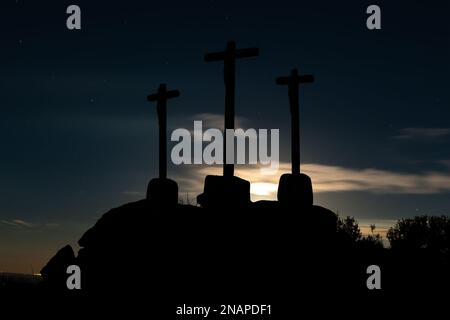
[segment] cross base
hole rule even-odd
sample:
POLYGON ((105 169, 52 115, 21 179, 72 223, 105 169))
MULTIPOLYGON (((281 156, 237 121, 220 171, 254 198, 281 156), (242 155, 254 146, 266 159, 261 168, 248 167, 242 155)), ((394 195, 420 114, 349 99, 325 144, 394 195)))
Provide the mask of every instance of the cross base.
POLYGON ((209 175, 205 177, 204 192, 197 197, 197 201, 202 207, 209 208, 222 208, 226 207, 228 208, 245 207, 251 204, 250 195, 250 182, 235 176, 217 176, 209 175))
POLYGON ((178 187, 177 183, 173 180, 165 178, 154 178, 149 182, 147 192, 147 199, 159 205, 164 206, 172 206, 178 204, 178 187))
POLYGON ((311 180, 308 175, 302 174, 284 174, 280 177, 277 196, 280 205, 294 207, 308 207, 313 205, 313 195, 312 184, 311 180))

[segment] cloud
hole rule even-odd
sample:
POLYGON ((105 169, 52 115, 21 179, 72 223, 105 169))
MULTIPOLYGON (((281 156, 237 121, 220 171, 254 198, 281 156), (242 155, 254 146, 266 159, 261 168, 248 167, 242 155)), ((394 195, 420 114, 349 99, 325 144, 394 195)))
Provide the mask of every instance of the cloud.
POLYGON ((5 225, 12 226, 17 226, 17 224, 11 221, 4 220, 0 220, 0 223, 5 225))
POLYGON ((20 219, 15 219, 11 220, 0 220, 0 223, 4 224, 4 225, 20 227, 32 228, 34 226, 33 224, 20 219))
POLYGON ((11 221, 15 223, 18 225, 30 228, 34 226, 30 223, 19 219, 15 219, 11 221))
POLYGON ((450 128, 430 128, 414 127, 409 128, 404 128, 399 131, 399 134, 393 137, 395 139, 402 140, 425 139, 429 139, 438 138, 450 135, 450 128))
POLYGON ((310 175, 313 180, 316 192, 355 191, 363 191, 375 193, 414 194, 432 194, 450 191, 450 176, 448 173, 436 172, 410 173, 396 172, 371 168, 363 169, 355 169, 336 166, 330 166, 314 164, 308 164, 303 166, 306 173, 310 175))
POLYGON ((36 223, 32 223, 25 221, 21 219, 15 219, 11 220, 0 220, 0 224, 6 225, 7 226, 23 228, 35 229, 50 228, 54 228, 59 227, 59 224, 55 223, 44 223, 40 224, 36 223))
MULTIPOLYGON (((303 164, 302 171, 310 176, 313 182, 313 188, 315 193, 336 192, 350 192, 355 191, 382 194, 432 194, 450 192, 450 173, 440 172, 406 173, 383 170, 373 168, 359 169, 328 165, 316 164, 303 164)), ((251 182, 251 192, 252 200, 271 199, 276 199, 279 178, 281 174, 290 171, 290 163, 281 163, 278 173, 271 175, 262 175, 259 166, 236 166, 235 175, 251 182)), ((194 166, 186 173, 176 178, 180 185, 180 191, 192 194, 198 194, 202 192, 204 177, 209 174, 216 175, 222 175, 222 166, 194 166)))

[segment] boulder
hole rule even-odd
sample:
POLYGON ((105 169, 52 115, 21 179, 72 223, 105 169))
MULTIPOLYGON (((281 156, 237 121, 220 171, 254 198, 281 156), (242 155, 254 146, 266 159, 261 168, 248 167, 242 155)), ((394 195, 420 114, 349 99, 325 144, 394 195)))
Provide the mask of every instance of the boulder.
POLYGON ((251 204, 250 195, 250 182, 235 176, 230 177, 224 176, 218 176, 208 175, 205 179, 204 192, 197 197, 197 201, 203 208, 215 208, 246 207, 251 204))
POLYGON ((175 206, 178 202, 178 187, 177 183, 173 180, 165 178, 154 178, 149 182, 147 192, 147 199, 151 199, 155 205, 170 206, 175 206))
POLYGON ((293 174, 284 174, 280 177, 277 196, 279 202, 281 206, 298 207, 308 207, 313 205, 313 193, 311 180, 308 175, 302 174, 295 175, 293 174))

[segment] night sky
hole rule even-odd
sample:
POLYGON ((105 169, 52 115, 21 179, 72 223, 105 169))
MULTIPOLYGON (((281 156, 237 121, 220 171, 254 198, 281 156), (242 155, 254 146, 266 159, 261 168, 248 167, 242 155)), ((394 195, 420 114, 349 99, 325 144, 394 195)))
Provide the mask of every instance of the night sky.
MULTIPOLYGON (((3 0, 0 6, 1 45, 0 56, 0 271, 35 272, 63 245, 74 242, 106 211, 121 204, 143 198, 148 181, 157 175, 157 126, 155 105, 146 102, 146 96, 155 91, 160 83, 167 82, 169 89, 180 89, 181 97, 168 102, 168 125, 170 129, 181 128, 193 129, 193 120, 203 120, 210 126, 222 125, 224 87, 222 63, 203 63, 204 53, 224 50, 227 40, 236 40, 238 48, 260 47, 260 57, 237 61, 236 123, 244 128, 280 128, 281 171, 273 177, 261 176, 258 169, 250 166, 237 168, 237 175, 257 183, 252 195, 253 200, 274 198, 279 175, 289 170, 290 151, 289 110, 286 88, 275 85, 275 77, 287 75, 294 66, 302 72, 314 74, 316 81, 301 88, 301 169, 312 177, 316 203, 345 215, 355 216, 362 224, 375 223, 382 229, 399 218, 422 214, 450 214, 450 91, 448 85, 450 70, 450 30, 448 1, 247 1, 61 1, 3 0), (82 29, 71 31, 66 28, 66 8, 72 3, 81 7, 82 29), (366 8, 372 4, 380 5, 382 30, 366 29, 366 8)), ((196 165, 176 166, 169 164, 169 176, 179 182, 180 196, 194 198, 202 190, 204 176, 222 169, 196 165)))

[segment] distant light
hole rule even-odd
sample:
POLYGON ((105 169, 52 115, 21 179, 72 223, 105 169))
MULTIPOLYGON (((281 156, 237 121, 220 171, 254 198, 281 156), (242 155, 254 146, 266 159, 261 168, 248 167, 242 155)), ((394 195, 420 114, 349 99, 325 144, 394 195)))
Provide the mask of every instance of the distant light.
POLYGON ((269 196, 272 194, 276 193, 278 189, 278 185, 275 183, 260 182, 256 182, 251 184, 251 194, 257 195, 260 196, 269 196))

